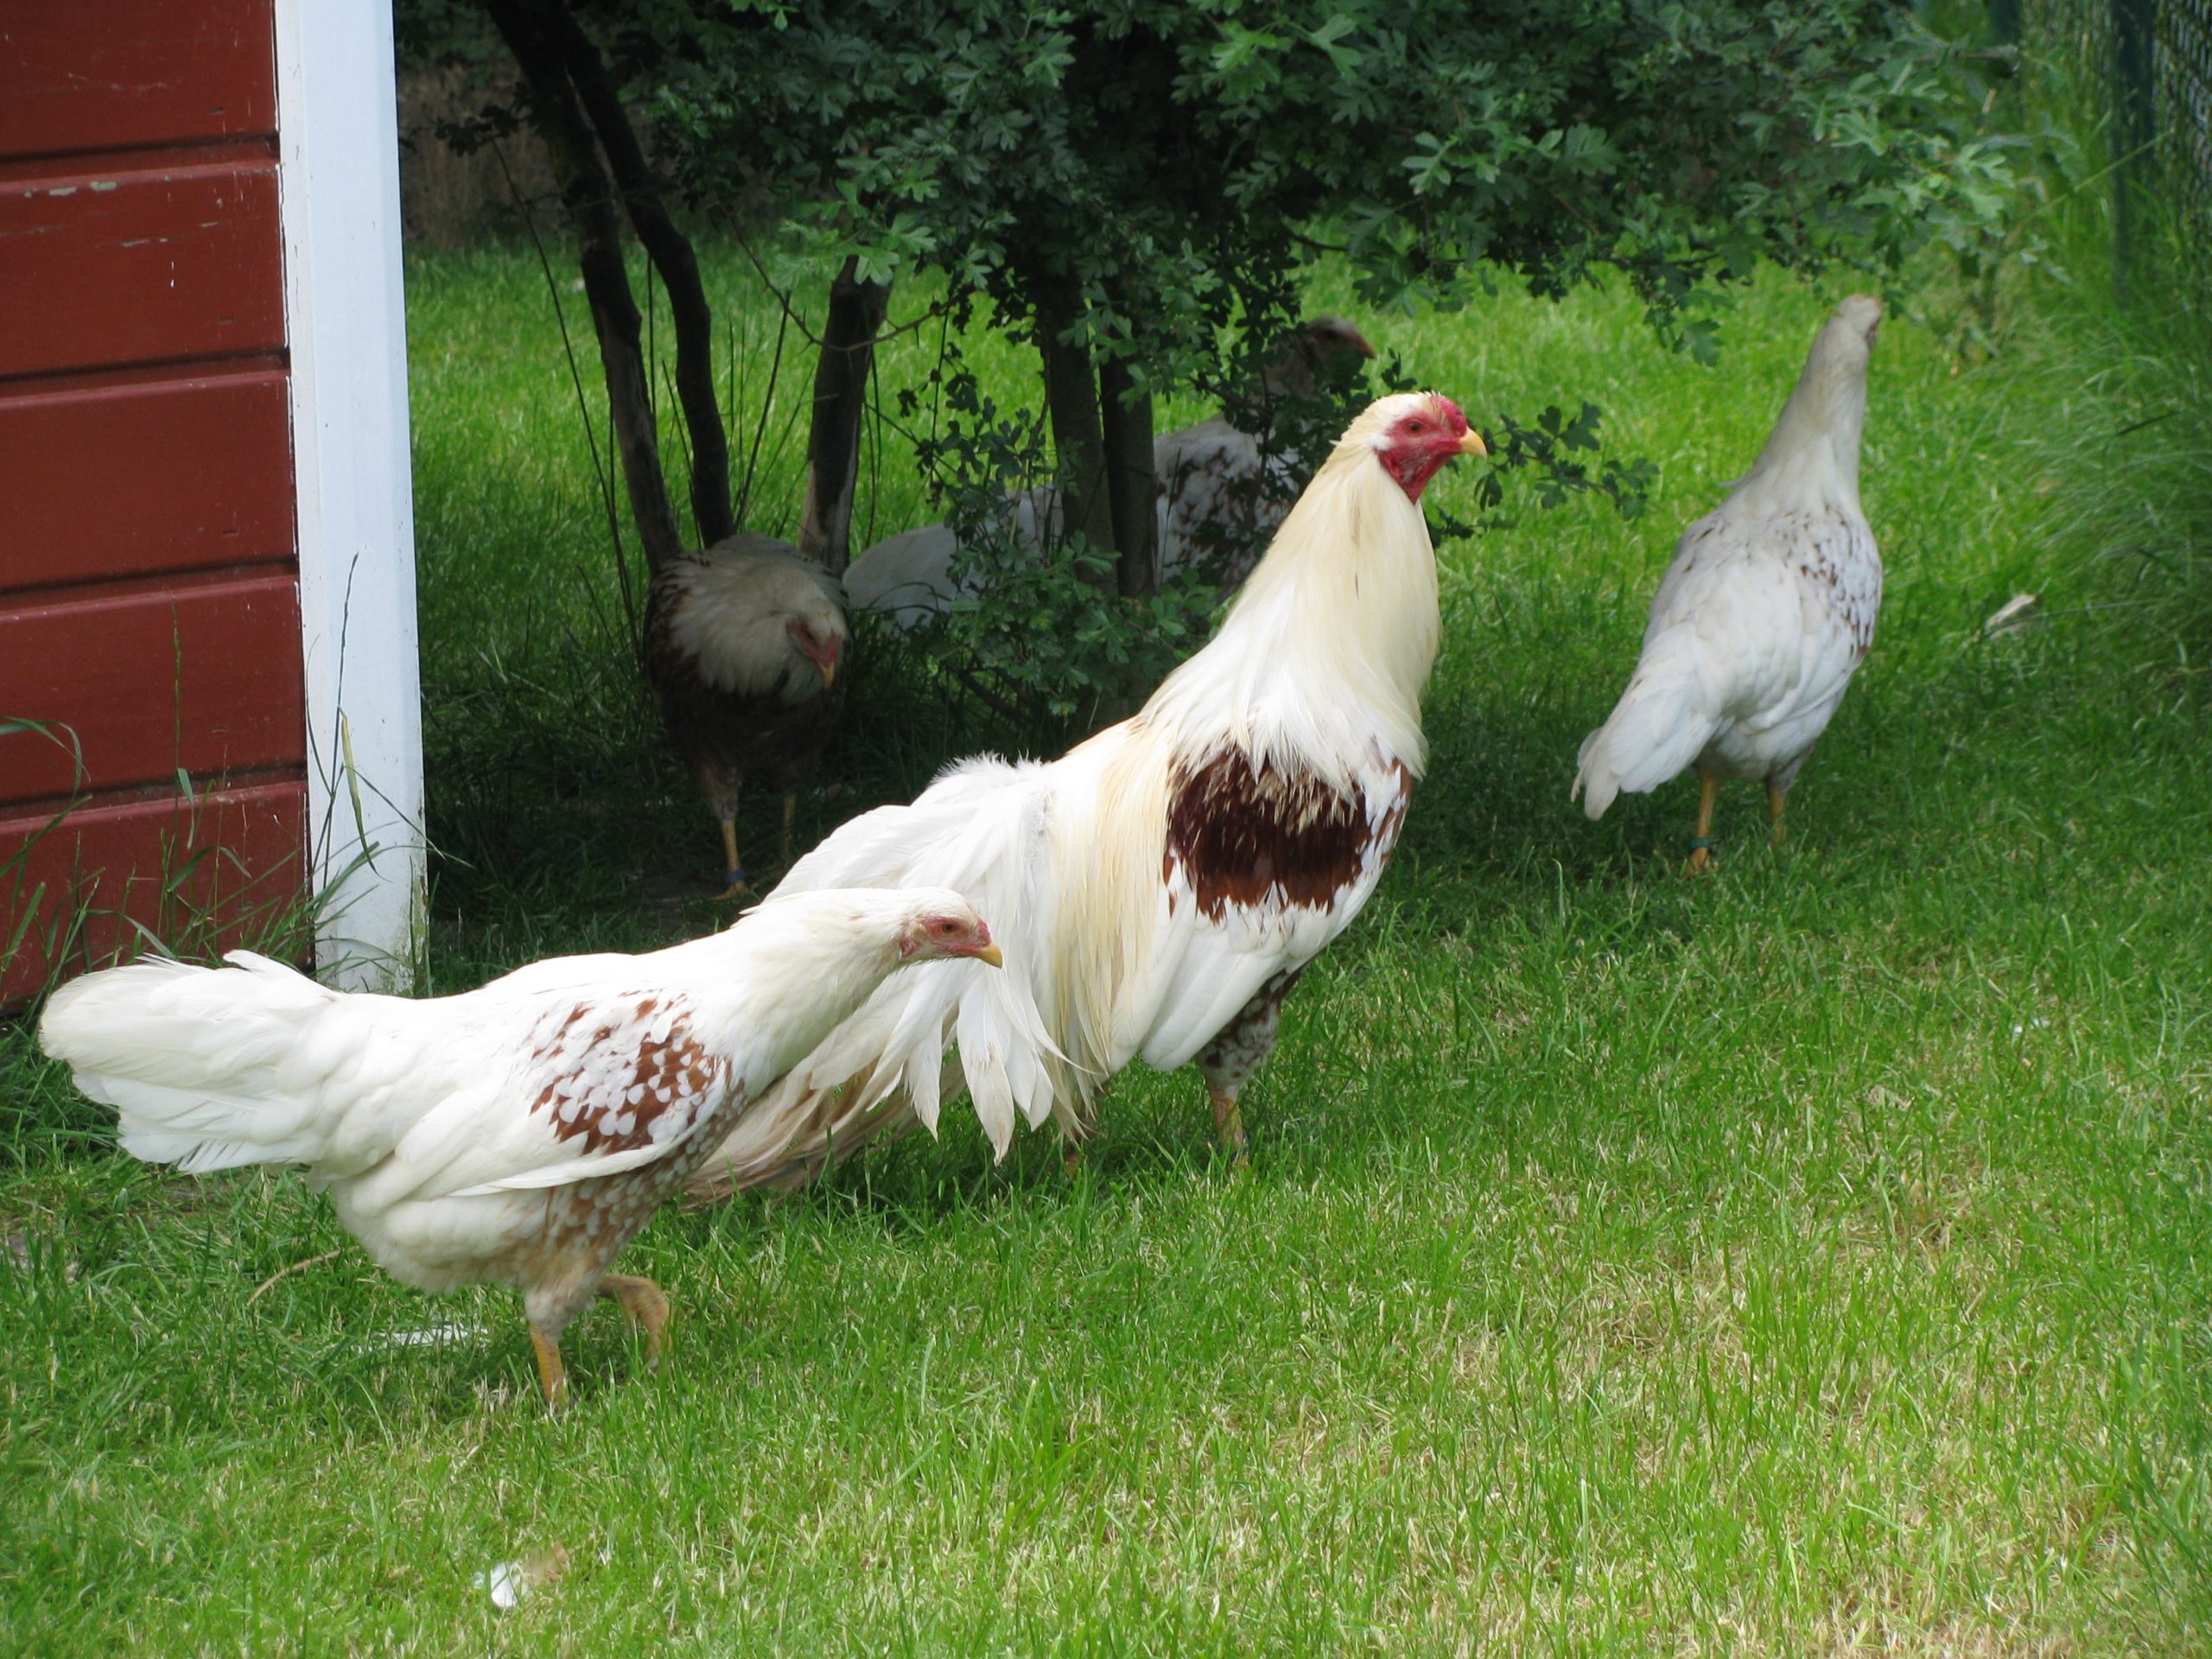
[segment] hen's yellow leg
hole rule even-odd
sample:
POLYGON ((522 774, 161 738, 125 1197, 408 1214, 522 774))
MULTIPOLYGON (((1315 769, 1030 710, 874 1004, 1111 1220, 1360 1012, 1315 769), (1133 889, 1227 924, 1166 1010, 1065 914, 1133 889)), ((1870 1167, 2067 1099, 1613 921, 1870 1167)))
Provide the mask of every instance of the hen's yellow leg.
POLYGON ((533 1321, 529 1327, 534 1350, 542 1392, 548 1409, 557 1412, 564 1407, 567 1391, 567 1377, 556 1340, 548 1335, 533 1321))
POLYGON ((1696 831, 1690 843, 1692 849, 1686 868, 1686 874, 1703 874, 1708 873, 1711 867, 1710 851, 1712 823, 1719 780, 1718 773, 1700 770, 1700 795, 1696 831))
POLYGON ((1785 810, 1785 795, 1770 779, 1766 785, 1766 795, 1771 828, 1771 843, 1778 848, 1786 841, 1785 810))
POLYGON ((750 889, 738 854, 733 819, 721 819, 720 823, 725 855, 727 888, 719 897, 726 899, 749 896, 750 889))
POLYGON ((1209 1079, 1207 1086, 1221 1147, 1230 1154, 1233 1167, 1240 1170, 1249 1166, 1249 1144, 1236 1096, 1209 1079))
POLYGON ((602 1279, 598 1292, 601 1297, 617 1301, 632 1329, 643 1332, 649 1368, 657 1368, 663 1351, 664 1333, 670 1316, 670 1307, 664 1294, 650 1280, 639 1276, 608 1274, 602 1279))
POLYGON ((600 1294, 613 1303, 621 1303, 621 1310, 631 1323, 631 1331, 646 1333, 646 1365, 656 1368, 661 1362, 661 1336, 668 1328, 668 1300, 651 1279, 639 1279, 632 1274, 609 1274, 600 1281, 600 1294))

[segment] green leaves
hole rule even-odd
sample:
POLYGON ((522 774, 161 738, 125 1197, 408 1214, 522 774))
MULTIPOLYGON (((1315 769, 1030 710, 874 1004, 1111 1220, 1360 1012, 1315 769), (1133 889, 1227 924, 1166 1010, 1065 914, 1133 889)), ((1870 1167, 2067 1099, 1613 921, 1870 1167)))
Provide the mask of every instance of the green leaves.
POLYGON ((1556 405, 1547 405, 1531 423, 1502 416, 1489 430, 1492 465, 1477 481, 1477 499, 1487 523, 1497 522, 1492 515, 1503 502, 1505 474, 1525 468, 1532 474, 1538 505, 1544 509, 1557 508, 1575 494, 1594 493, 1606 496, 1624 519, 1640 516, 1659 474, 1651 461, 1641 458, 1625 464, 1609 459, 1593 467, 1591 459, 1600 451, 1601 410, 1586 400, 1571 418, 1556 405))
MULTIPOLYGON (((1197 575, 1167 582, 1157 594, 1133 599, 1117 594, 1114 556, 1061 526, 1052 497, 1053 475, 1041 416, 1024 410, 1002 415, 968 370, 956 365, 940 370, 943 430, 917 448, 959 545, 949 573, 956 597, 943 619, 925 629, 924 642, 946 669, 1032 734, 1068 734, 1090 724, 1133 690, 1147 690, 1206 638, 1217 592, 1197 575)), ((920 397, 904 394, 909 415, 919 412, 920 397)))

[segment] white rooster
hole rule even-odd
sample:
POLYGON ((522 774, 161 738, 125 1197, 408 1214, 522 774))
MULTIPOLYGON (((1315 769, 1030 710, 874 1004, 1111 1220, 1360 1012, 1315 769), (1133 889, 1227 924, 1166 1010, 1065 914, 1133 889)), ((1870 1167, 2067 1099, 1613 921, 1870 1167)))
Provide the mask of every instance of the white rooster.
POLYGON ((936 1122, 948 1083, 940 1067, 948 1044, 992 1146, 1002 1157, 1017 1122, 1054 1116, 1077 1142, 1090 1135, 1094 1094, 1135 1057, 1163 1071, 1199 1060, 1224 1146, 1240 1160, 1246 1148, 1237 1094, 1273 1047, 1280 1003, 1306 964, 1355 918, 1383 873, 1426 756, 1419 708, 1440 632, 1436 568, 1419 499, 1425 484, 1453 457, 1485 452, 1452 401, 1432 393, 1382 398, 1354 421, 1283 524, 1211 644, 1173 671, 1140 712, 1048 765, 975 759, 955 766, 910 805, 882 808, 845 824, 792 868, 778 891, 925 881, 960 886, 1001 921, 1010 938, 1004 975, 986 977, 957 963, 929 966, 880 991, 736 1128, 691 1184, 699 1193, 793 1182, 880 1132, 936 1122))
MULTIPOLYGON (((1155 522, 1164 577, 1201 568, 1227 589, 1241 581, 1284 517, 1305 480, 1296 456, 1264 450, 1262 439, 1220 416, 1154 439, 1155 522)), ((881 615, 900 632, 912 631, 945 612, 955 596, 951 571, 961 544, 950 525, 937 522, 896 534, 864 550, 845 573, 846 589, 855 609, 881 615)), ((1317 397, 1323 385, 1347 385, 1377 353, 1351 322, 1325 315, 1307 321, 1272 354, 1258 376, 1263 402, 1317 397)), ((1027 546, 1056 549, 1065 538, 1064 499, 1056 486, 1039 485, 1007 494, 1002 533, 1027 546)))
POLYGON ((1782 840, 1785 798, 1872 644, 1881 594, 1883 565, 1859 499, 1859 470, 1869 358, 1882 313, 1878 300, 1857 295, 1843 301, 1817 337, 1801 377, 1755 465, 1719 507, 1686 530, 1655 596, 1637 666, 1608 721, 1584 741, 1573 789, 1593 821, 1623 792, 1648 792, 1694 766, 1702 783, 1689 870, 1708 869, 1714 795, 1722 777, 1763 779, 1776 842, 1782 840))
POLYGON ((643 956, 591 955, 543 960, 467 994, 423 1000, 337 992, 252 952, 232 952, 226 969, 155 961, 93 973, 56 991, 41 1020, 40 1040, 90 1097, 118 1108, 121 1144, 136 1157, 201 1173, 250 1164, 299 1163, 378 1264, 401 1281, 432 1292, 488 1281, 521 1288, 546 1402, 558 1407, 567 1388, 558 1344, 563 1327, 598 1295, 618 1300, 657 1360, 669 1306, 652 1281, 606 1272, 616 1255, 769 1087, 902 965, 958 957, 996 965, 999 950, 976 910, 956 893, 816 892, 766 902, 720 934, 643 956))

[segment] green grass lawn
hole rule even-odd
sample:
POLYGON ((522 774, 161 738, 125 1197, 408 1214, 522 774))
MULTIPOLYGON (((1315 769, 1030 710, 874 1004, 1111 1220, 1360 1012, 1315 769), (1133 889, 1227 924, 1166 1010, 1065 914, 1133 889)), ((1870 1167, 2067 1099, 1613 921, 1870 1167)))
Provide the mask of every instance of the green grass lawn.
MULTIPOLYGON (((1717 367, 1668 355, 1618 294, 1548 305, 1504 294, 1459 317, 1359 321, 1477 417, 1597 400, 1611 448, 1661 469, 1648 516, 1510 501, 1497 524, 1444 548, 1446 648, 1427 703, 1434 760, 1381 895, 1291 999, 1274 1065, 1245 1098, 1258 1154, 1246 1179, 1218 1169, 1196 1077, 1128 1074, 1105 1103, 1106 1141, 1075 1179, 1039 1135, 998 1169, 965 1112, 791 1200, 663 1214, 631 1251, 678 1310, 671 1362, 650 1378, 607 1310, 571 1333, 575 1409, 543 1416, 517 1304, 503 1292, 430 1300, 384 1281, 291 1175, 179 1179, 128 1163, 20 1032, 0 1035, 0 1649, 45 1654, 1200 1653, 2212 1653, 2212 728, 2200 663, 2101 600, 2094 550, 2048 535, 2045 493, 2091 489, 2113 412, 2067 378, 2061 334, 2024 327, 2006 360, 1967 372, 1897 314, 1875 353, 1865 477, 1890 586, 1874 652, 1795 794, 1790 843, 1770 851, 1755 788, 1724 793, 1715 879, 1677 877, 1695 789, 1685 782, 1590 825, 1567 799, 1577 742, 1618 694, 1675 535, 1750 463, 1835 289, 1763 279, 1731 316, 1717 367), (566 1571, 505 1612, 477 1576, 560 1551, 566 1571), (2026 636, 1983 640, 1980 619, 2020 588, 2056 614, 2026 636)), ((535 261, 499 252, 410 268, 431 830, 441 849, 429 970, 441 990, 556 950, 652 945, 712 925, 713 828, 662 747, 624 653, 601 513, 535 261)), ((976 728, 879 650, 807 830, 912 788, 976 728)), ((789 365, 749 514, 768 530, 797 516, 789 365)), ((736 356, 764 360, 774 328, 740 260, 715 257, 736 356)), ((929 516, 895 439, 871 465, 879 532, 929 516)), ((918 378, 934 344, 912 336, 888 356, 886 391, 918 378)), ((1021 395, 1020 356, 983 354, 1001 397, 1021 395)), ((1468 512, 1466 475, 1432 499, 1468 512)))

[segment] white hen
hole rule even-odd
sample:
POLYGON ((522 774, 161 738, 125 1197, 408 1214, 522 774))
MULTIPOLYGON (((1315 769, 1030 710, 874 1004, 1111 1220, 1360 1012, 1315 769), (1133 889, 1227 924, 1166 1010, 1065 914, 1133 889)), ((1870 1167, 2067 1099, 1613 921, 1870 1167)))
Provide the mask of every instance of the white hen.
POLYGON ((1698 823, 1689 863, 1693 872, 1708 868, 1714 791, 1723 776, 1764 779, 1776 839, 1781 839, 1785 797, 1872 644, 1880 599, 1883 565, 1859 499, 1859 469, 1869 357, 1882 313, 1878 300, 1859 295, 1843 301, 1818 335, 1797 385, 1752 469, 1718 508, 1686 531, 1653 602, 1638 665, 1608 721, 1583 742, 1574 787, 1591 818, 1599 818, 1619 792, 1647 792, 1694 766, 1702 779, 1698 823))
POLYGON ((998 918, 1010 938, 1005 974, 986 977, 957 963, 929 966, 880 991, 735 1129, 692 1184, 697 1192, 791 1183, 880 1132, 937 1122, 941 1099, 963 1082, 995 1150, 1003 1156, 1017 1121, 1055 1116, 1073 1139, 1089 1135, 1095 1092, 1135 1058, 1164 1070, 1198 1058, 1227 1149, 1244 1150, 1237 1092, 1272 1048, 1280 1002, 1306 963, 1353 919, 1382 874, 1425 759, 1419 706, 1439 639, 1438 582, 1420 492, 1452 457, 1484 449, 1451 401, 1431 393, 1380 399, 1353 423, 1282 526, 1211 643, 1172 673, 1140 713, 1049 764, 973 760, 953 768, 910 805, 882 808, 847 823, 795 866, 778 891, 925 881, 960 886, 998 918), (940 1071, 951 1043, 958 1066, 940 1071))
POLYGON ((958 893, 932 891, 804 893, 765 903, 721 933, 644 956, 592 955, 543 960, 467 994, 423 1000, 337 992, 251 952, 232 952, 226 969, 153 961, 89 975, 55 993, 41 1018, 40 1040, 89 1096, 118 1108, 121 1144, 136 1157, 201 1173, 250 1164, 299 1163, 382 1268, 426 1291, 493 1281, 521 1288, 548 1404, 559 1404, 566 1386, 557 1342, 566 1324, 599 1294, 619 1300, 657 1357, 668 1304, 650 1281, 607 1274, 614 1256, 764 1092, 901 965, 952 957, 999 960, 987 925, 958 893))

